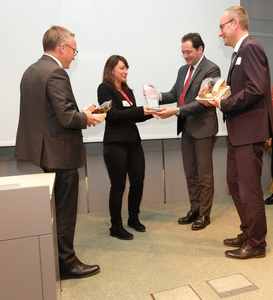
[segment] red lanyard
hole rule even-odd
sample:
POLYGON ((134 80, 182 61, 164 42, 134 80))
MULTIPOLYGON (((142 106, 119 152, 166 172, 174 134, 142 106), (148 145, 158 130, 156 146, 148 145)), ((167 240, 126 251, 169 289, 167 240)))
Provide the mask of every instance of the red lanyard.
POLYGON ((120 92, 126 99, 130 104, 132 107, 133 105, 133 103, 132 102, 127 95, 128 94, 126 94, 121 90, 119 90, 120 92))

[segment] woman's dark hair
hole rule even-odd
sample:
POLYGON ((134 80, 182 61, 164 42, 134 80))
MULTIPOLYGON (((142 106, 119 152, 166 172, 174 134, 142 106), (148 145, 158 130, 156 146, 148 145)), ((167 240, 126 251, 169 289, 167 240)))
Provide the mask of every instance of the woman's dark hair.
POLYGON ((198 34, 200 33, 189 33, 185 35, 184 35, 181 40, 182 44, 183 43, 187 41, 191 41, 193 46, 197 51, 201 45, 203 49, 203 53, 204 51, 205 46, 203 41, 200 35, 198 34))
MULTIPOLYGON (((123 57, 119 55, 111 55, 106 62, 103 73, 103 78, 102 82, 108 81, 113 87, 117 89, 116 85, 115 87, 115 82, 114 77, 112 73, 113 70, 120 60, 121 61, 122 61, 127 69, 129 68, 129 66, 126 59, 123 57)), ((132 91, 131 87, 130 89, 126 82, 122 82, 121 84, 122 90, 126 93, 128 93, 132 91)))

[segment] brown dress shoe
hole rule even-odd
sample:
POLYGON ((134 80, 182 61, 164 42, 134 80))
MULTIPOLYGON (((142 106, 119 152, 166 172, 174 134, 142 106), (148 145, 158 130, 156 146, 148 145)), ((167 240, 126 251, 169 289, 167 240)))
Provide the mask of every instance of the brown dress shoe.
POLYGON ((199 230, 203 229, 208 225, 210 224, 210 217, 208 216, 199 216, 198 218, 193 224, 191 229, 194 230, 199 230))
POLYGON ((190 210, 187 214, 187 216, 185 217, 180 218, 178 221, 178 223, 182 225, 187 224, 193 223, 198 217, 199 215, 199 210, 195 211, 190 210))
POLYGON ((226 257, 240 259, 257 258, 261 258, 266 256, 266 252, 265 248, 254 248, 249 245, 245 243, 239 248, 234 250, 230 250, 226 251, 225 252, 226 257))
POLYGON ((243 231, 242 233, 237 236, 237 238, 230 239, 226 239, 223 241, 224 245, 231 247, 239 247, 243 245, 248 239, 248 238, 243 231))

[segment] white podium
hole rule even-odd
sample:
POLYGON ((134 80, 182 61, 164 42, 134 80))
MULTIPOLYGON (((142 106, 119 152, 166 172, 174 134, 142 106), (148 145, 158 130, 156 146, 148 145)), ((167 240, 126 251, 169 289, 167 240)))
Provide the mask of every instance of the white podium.
POLYGON ((56 230, 55 217, 55 206, 53 189, 55 177, 54 173, 40 174, 4 177, 0 177, 0 299, 11 300, 17 299, 24 300, 56 300, 61 299, 56 230))

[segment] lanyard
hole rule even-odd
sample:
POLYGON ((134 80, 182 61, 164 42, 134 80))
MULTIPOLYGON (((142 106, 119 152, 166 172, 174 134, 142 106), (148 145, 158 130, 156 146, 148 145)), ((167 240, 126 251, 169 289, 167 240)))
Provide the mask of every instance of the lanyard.
POLYGON ((126 94, 121 90, 119 90, 120 92, 125 98, 129 103, 132 107, 133 105, 133 103, 132 102, 127 95, 128 94, 126 94))

